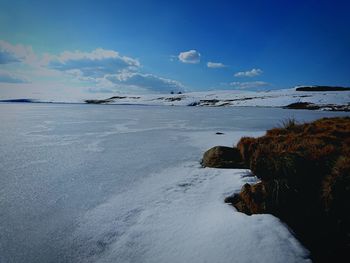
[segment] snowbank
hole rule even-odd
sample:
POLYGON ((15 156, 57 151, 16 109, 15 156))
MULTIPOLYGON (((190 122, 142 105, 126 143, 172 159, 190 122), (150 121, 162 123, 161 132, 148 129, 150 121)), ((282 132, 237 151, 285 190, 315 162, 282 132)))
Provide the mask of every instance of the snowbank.
POLYGON ((140 189, 126 194, 134 198, 127 199, 119 195, 86 214, 85 219, 73 237, 75 242, 79 241, 90 246, 78 249, 77 261, 84 262, 255 262, 311 262, 307 259, 308 253, 291 234, 286 226, 276 218, 270 215, 259 215, 249 216, 236 212, 234 208, 223 203, 224 197, 234 189, 239 190, 244 183, 255 183, 257 178, 248 176, 248 170, 231 170, 202 168, 196 163, 187 163, 180 166, 166 170, 139 185, 140 189), (162 199, 159 199, 159 191, 163 192, 162 199), (90 254, 83 254, 84 250, 90 254))
MULTIPOLYGON (((86 214, 79 227, 73 234, 71 243, 76 245, 74 257, 79 262, 219 262, 309 262, 308 253, 292 235, 286 226, 276 218, 270 215, 262 215, 246 216, 223 202, 225 196, 239 191, 243 184, 257 182, 257 178, 250 176, 249 171, 241 169, 235 170, 203 168, 196 162, 186 162, 174 167, 166 169, 142 181, 130 191, 123 192, 90 211, 86 214)), ((188 138, 196 145, 205 148, 215 143, 213 133, 202 132, 194 133, 188 138)), ((235 132, 221 136, 216 136, 223 145, 230 145, 233 137, 236 141, 243 132, 235 132)), ((250 132, 249 135, 261 134, 261 132, 250 132)))

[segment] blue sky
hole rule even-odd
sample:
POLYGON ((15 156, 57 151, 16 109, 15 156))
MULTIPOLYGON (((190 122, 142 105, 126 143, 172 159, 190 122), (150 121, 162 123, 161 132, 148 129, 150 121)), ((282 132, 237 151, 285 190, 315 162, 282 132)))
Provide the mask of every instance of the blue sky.
POLYGON ((254 90, 288 88, 298 85, 335 85, 350 86, 350 20, 348 16, 350 9, 350 1, 295 0, 291 1, 138 1, 133 0, 125 1, 8 1, 0 0, 0 93, 14 90, 20 97, 22 90, 37 92, 73 93, 78 90, 83 93, 110 93, 167 92, 174 90, 250 89, 254 90))

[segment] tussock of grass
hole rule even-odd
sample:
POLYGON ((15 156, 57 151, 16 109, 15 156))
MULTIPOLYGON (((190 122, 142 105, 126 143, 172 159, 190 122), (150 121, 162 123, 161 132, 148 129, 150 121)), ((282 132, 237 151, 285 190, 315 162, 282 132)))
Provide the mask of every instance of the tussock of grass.
POLYGON ((255 150, 257 144, 256 143, 256 139, 251 137, 242 137, 238 143, 237 146, 241 154, 243 160, 246 165, 249 166, 250 164, 251 158, 255 150))
POLYGON ((297 121, 293 118, 289 118, 283 121, 282 122, 282 128, 289 130, 294 128, 298 125, 297 121))
POLYGON ((291 119, 283 123, 282 127, 269 130, 264 136, 257 138, 243 137, 237 145, 239 151, 246 166, 250 168, 255 175, 262 180, 259 184, 252 185, 246 184, 235 198, 233 204, 238 210, 247 214, 270 213, 279 217, 290 226, 305 245, 311 250, 316 262, 342 262, 342 256, 348 257, 346 251, 350 246, 350 118, 325 118, 310 123, 298 124, 295 120, 291 119))

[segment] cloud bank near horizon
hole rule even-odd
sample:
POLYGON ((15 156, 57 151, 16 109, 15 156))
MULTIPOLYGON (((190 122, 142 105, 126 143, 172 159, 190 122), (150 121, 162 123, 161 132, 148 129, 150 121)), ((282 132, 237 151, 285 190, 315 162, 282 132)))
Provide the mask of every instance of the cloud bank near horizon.
POLYGON ((166 78, 142 71, 142 66, 138 59, 121 55, 117 51, 100 48, 88 52, 74 51, 65 51, 58 55, 48 54, 38 56, 33 52, 31 47, 27 47, 22 45, 14 45, 2 40, 0 43, 0 63, 8 67, 0 70, 0 83, 22 84, 30 82, 26 78, 45 76, 43 74, 57 74, 72 79, 73 83, 81 82, 79 86, 89 83, 88 92, 139 92, 143 93, 151 92, 168 93, 172 91, 177 92, 186 90, 186 88, 181 82, 166 78), (16 68, 20 68, 26 65, 29 70, 17 72, 16 68), (25 78, 20 75, 29 74, 25 78), (7 65, 11 64, 11 68, 7 65))

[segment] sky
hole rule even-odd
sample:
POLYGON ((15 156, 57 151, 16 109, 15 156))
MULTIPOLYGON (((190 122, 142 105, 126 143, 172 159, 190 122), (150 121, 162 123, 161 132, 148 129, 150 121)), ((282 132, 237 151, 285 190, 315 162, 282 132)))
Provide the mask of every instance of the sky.
POLYGON ((299 85, 331 85, 350 86, 350 1, 298 0, 265 0, 168 1, 142 0, 114 1, 72 1, 38 1, 0 0, 0 98, 47 97, 89 97, 125 93, 129 94, 183 92, 213 90, 269 90, 293 87, 299 85))

